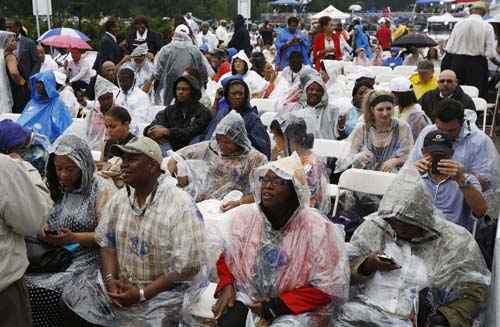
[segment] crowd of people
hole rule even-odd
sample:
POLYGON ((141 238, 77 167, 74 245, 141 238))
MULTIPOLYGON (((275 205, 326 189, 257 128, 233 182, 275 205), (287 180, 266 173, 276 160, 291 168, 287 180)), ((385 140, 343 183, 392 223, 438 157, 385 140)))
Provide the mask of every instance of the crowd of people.
POLYGON ((0 326, 342 326, 477 326, 485 321, 493 253, 491 240, 500 210, 500 157, 492 141, 478 126, 474 100, 460 87, 465 83, 476 86, 483 97, 487 71, 460 69, 468 59, 483 65, 493 54, 490 26, 479 19, 488 13, 484 3, 472 5, 470 17, 455 26, 441 68, 432 59, 437 49, 431 48, 426 60, 417 49, 392 48, 391 23, 384 20, 376 34, 376 46, 357 19, 348 30, 329 17, 320 18, 315 33, 308 32, 297 17, 288 18, 287 25, 276 29, 267 21, 259 31, 248 31, 243 16, 235 17, 232 32, 224 20, 215 28, 207 22, 198 25, 190 14, 176 17, 174 33, 168 44, 150 28, 146 17, 136 17, 125 40, 118 39, 118 19, 107 19, 96 57, 76 48, 60 49, 56 58, 28 37, 19 19, 0 20, 0 114, 20 114, 16 120, 0 118, 0 245, 0 326), (333 213, 330 187, 345 170, 353 168, 394 174, 394 180, 383 197, 351 191, 341 194, 340 209, 333 213), (414 73, 381 84, 371 66, 395 66, 414 65, 414 73), (337 158, 324 158, 313 150, 316 139, 343 141, 346 151, 337 158), (216 283, 209 316, 197 313, 209 283, 216 283), (272 103, 273 120, 265 124, 258 98, 272 103), (347 62, 357 69, 347 72, 347 62))

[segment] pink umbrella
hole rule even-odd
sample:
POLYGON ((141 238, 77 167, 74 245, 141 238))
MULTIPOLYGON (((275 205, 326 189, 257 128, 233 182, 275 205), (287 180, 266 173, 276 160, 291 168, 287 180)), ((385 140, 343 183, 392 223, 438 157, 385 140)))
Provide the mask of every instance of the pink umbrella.
POLYGON ((59 48, 89 50, 93 48, 86 42, 79 38, 65 35, 60 35, 58 36, 53 36, 45 39, 40 42, 45 45, 54 47, 59 48))

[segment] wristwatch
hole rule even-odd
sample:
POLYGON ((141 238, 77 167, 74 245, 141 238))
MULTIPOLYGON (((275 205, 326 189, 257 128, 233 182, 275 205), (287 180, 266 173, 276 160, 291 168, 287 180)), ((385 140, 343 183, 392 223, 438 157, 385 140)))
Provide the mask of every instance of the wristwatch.
POLYGON ((144 294, 144 290, 145 289, 141 288, 139 290, 140 299, 139 300, 141 303, 146 301, 148 299, 146 299, 144 294))

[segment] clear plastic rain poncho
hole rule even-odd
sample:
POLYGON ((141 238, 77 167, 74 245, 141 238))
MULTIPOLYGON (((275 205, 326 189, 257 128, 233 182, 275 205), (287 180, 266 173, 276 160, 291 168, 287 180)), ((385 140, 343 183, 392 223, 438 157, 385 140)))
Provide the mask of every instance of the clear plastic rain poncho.
POLYGON ((64 298, 65 305, 89 323, 105 326, 135 327, 178 326, 180 320, 190 320, 186 307, 195 302, 203 281, 205 258, 203 248, 203 222, 189 195, 178 189, 168 176, 163 176, 158 179, 157 189, 148 197, 146 210, 142 211, 132 206, 135 201, 135 190, 123 188, 110 201, 96 230, 96 241, 102 247, 115 249, 118 266, 118 277, 126 280, 138 287, 146 287, 161 276, 171 273, 181 274, 181 281, 177 282, 173 288, 162 292, 150 299, 127 308, 122 308, 112 305, 103 282, 104 277, 98 269, 87 278, 83 278, 68 286, 71 291, 64 298))
POLYGON ((490 275, 476 241, 467 230, 446 220, 442 213, 434 208, 431 196, 416 170, 404 167, 386 193, 377 212, 365 218, 365 222, 355 231, 350 243, 350 254, 353 267, 361 264, 365 257, 372 254, 383 253, 393 258, 402 268, 388 272, 377 272, 366 278, 353 271, 353 275, 358 281, 357 287, 351 289, 350 302, 344 304, 334 326, 414 326, 409 318, 420 309, 417 304, 424 302, 432 307, 431 313, 438 309, 444 314, 452 326, 471 326, 482 302, 490 281, 490 275), (395 219, 402 223, 413 225, 425 231, 423 235, 410 241, 401 240, 385 219, 395 219), (430 292, 423 298, 417 298, 418 293, 425 288, 430 288, 430 292))
POLYGON ((313 133, 316 138, 335 140, 336 138, 336 132, 339 112, 339 108, 329 103, 329 98, 327 89, 320 77, 312 76, 305 85, 303 93, 299 102, 292 110, 295 116, 303 117, 307 125, 307 129, 313 133), (307 104, 307 91, 311 85, 318 84, 323 89, 323 95, 321 101, 313 107, 307 104))
POLYGON ((15 37, 15 34, 10 32, 4 31, 0 31, 0 113, 9 113, 12 111, 13 101, 8 74, 7 73, 7 67, 5 59, 5 49, 7 46, 7 42, 12 38, 10 37, 15 37))
POLYGON ((148 52, 148 48, 146 43, 138 46, 134 49, 130 55, 132 58, 131 62, 127 64, 135 71, 136 77, 136 82, 138 87, 142 90, 147 82, 151 81, 154 72, 154 68, 153 64, 147 56, 148 52), (134 60, 134 58, 144 56, 144 60, 142 64, 137 64, 134 60))
MULTIPOLYGON (((350 154, 337 164, 337 171, 341 171, 347 169, 351 164, 353 168, 372 170, 381 170, 384 163, 392 158, 398 158, 406 162, 413 145, 413 137, 410 129, 407 124, 396 119, 393 119, 390 127, 385 130, 377 129, 373 122, 369 122, 365 116, 365 121, 357 125, 348 138, 348 142, 350 142, 350 154)), ((364 106, 370 106, 371 110, 377 104, 383 102, 393 102, 393 98, 391 94, 384 91, 372 91, 366 96, 364 106)), ((397 172, 400 167, 396 167, 392 172, 397 172)))
POLYGON ((251 193, 250 177, 253 170, 267 162, 266 156, 253 148, 247 134, 244 121, 240 114, 230 111, 218 124, 211 140, 188 146, 176 152, 176 156, 172 157, 177 161, 178 169, 177 176, 187 176, 189 183, 187 190, 194 197, 197 202, 212 199, 222 200, 225 195, 234 190, 238 190, 245 195, 251 193), (241 153, 228 156, 222 154, 216 139, 216 135, 224 135, 228 137, 242 149, 241 153))
POLYGON ((297 152, 303 165, 309 189, 311 193, 310 206, 319 210, 325 215, 330 214, 331 204, 331 200, 327 193, 329 182, 329 171, 327 167, 327 163, 325 159, 317 155, 311 150, 314 143, 314 134, 308 133, 306 124, 303 118, 298 117, 291 113, 280 115, 275 121, 279 124, 284 140, 285 149, 283 149, 282 156, 290 156, 293 152, 297 152))
POLYGON ((86 140, 91 149, 97 151, 102 151, 104 147, 106 131, 104 119, 104 115, 100 109, 100 104, 98 103, 98 99, 105 94, 112 94, 114 99, 119 92, 119 88, 111 82, 97 74, 94 90, 95 89, 96 106, 90 110, 89 114, 86 117, 86 140))
POLYGON ((293 316, 286 315, 276 319, 271 326, 325 326, 325 321, 330 318, 335 304, 340 303, 348 297, 349 281, 349 272, 343 234, 338 227, 323 217, 319 212, 308 207, 310 195, 303 167, 299 157, 295 154, 289 157, 272 162, 256 170, 253 177, 255 204, 238 207, 230 212, 231 220, 230 237, 226 243, 224 258, 226 264, 235 279, 234 285, 237 292, 237 299, 242 300, 246 305, 279 296, 283 292, 306 286, 314 287, 333 297, 333 303, 316 311, 293 316), (292 181, 300 204, 285 226, 275 231, 260 207, 262 186, 260 180, 268 171, 272 171, 281 178, 292 181))

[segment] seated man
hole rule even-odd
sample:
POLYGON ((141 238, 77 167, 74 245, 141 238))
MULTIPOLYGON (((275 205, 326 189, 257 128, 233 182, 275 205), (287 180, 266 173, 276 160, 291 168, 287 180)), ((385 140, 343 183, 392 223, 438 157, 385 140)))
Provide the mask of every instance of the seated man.
POLYGON ((453 144, 447 135, 438 130, 428 133, 424 139, 424 144, 422 150, 424 157, 416 162, 416 168, 420 172, 429 192, 433 195, 433 204, 451 221, 462 226, 472 232, 473 222, 473 217, 481 218, 486 214, 487 208, 487 204, 481 193, 481 185, 475 176, 464 172, 463 166, 459 163, 451 159, 453 155, 453 144))
POLYGON ((238 207, 229 213, 231 219, 230 236, 225 245, 225 251, 218 261, 217 266, 219 282, 214 296, 219 299, 212 309, 220 327, 244 327, 247 315, 251 309, 257 326, 326 326, 333 312, 334 305, 344 300, 347 295, 349 284, 346 252, 342 233, 337 227, 322 216, 317 210, 308 207, 310 196, 304 171, 300 158, 296 154, 270 163, 255 171, 255 187, 254 192, 257 203, 238 207))
POLYGON ((302 53, 297 51, 290 53, 289 64, 284 70, 280 72, 275 82, 275 88, 268 98, 275 99, 279 99, 288 94, 289 91, 300 84, 300 76, 304 74, 316 74, 315 70, 309 66, 303 64, 304 60, 302 53))
POLYGON ((190 196, 176 187, 163 176, 160 166, 162 158, 159 146, 151 139, 143 137, 126 145, 113 147, 113 153, 123 159, 122 169, 124 181, 128 185, 119 191, 111 200, 96 230, 96 241, 101 247, 101 272, 95 271, 91 278, 76 280, 65 295, 63 299, 68 309, 66 321, 67 326, 80 326, 84 321, 103 326, 137 326, 146 324, 152 326, 177 326, 181 320, 182 313, 181 309, 184 298, 194 278, 202 270, 203 245, 202 223, 190 196))
POLYGON ((475 240, 464 228, 446 220, 440 211, 434 208, 431 197, 419 175, 415 169, 404 169, 385 193, 377 212, 365 218, 363 223, 355 232, 350 242, 351 248, 351 279, 356 287, 352 289, 349 302, 344 304, 334 326, 389 326, 408 327, 417 326, 434 326, 471 326, 478 315, 481 305, 485 303, 490 279, 490 274, 475 240), (419 293, 424 289, 429 291, 425 297, 419 297, 419 293), (422 308, 430 307, 429 313, 422 308))
POLYGON ((175 102, 158 113, 152 123, 144 129, 144 135, 149 137, 157 141, 162 149, 162 153, 165 158, 168 149, 176 151, 190 144, 193 138, 201 134, 207 127, 211 119, 211 112, 198 101, 201 99, 201 87, 197 79, 189 75, 185 75, 178 78, 174 84, 175 92, 175 102))
POLYGON ((419 102, 427 116, 434 121, 434 112, 438 105, 438 103, 444 99, 449 98, 453 99, 461 103, 465 109, 475 110, 475 106, 473 101, 470 96, 467 95, 458 84, 458 81, 455 73, 449 69, 441 72, 438 79, 438 88, 427 92, 420 98, 419 102))
POLYGON ((92 67, 85 61, 80 59, 82 58, 81 50, 77 49, 70 49, 71 59, 64 62, 64 66, 65 72, 69 79, 69 83, 75 91, 75 92, 84 91, 88 88, 90 80, 92 76, 92 67))
POLYGON ((427 60, 421 60, 417 65, 417 71, 410 76, 410 80, 417 99, 418 100, 426 93, 429 91, 434 90, 438 87, 437 79, 434 73, 434 65, 431 61, 427 60))

